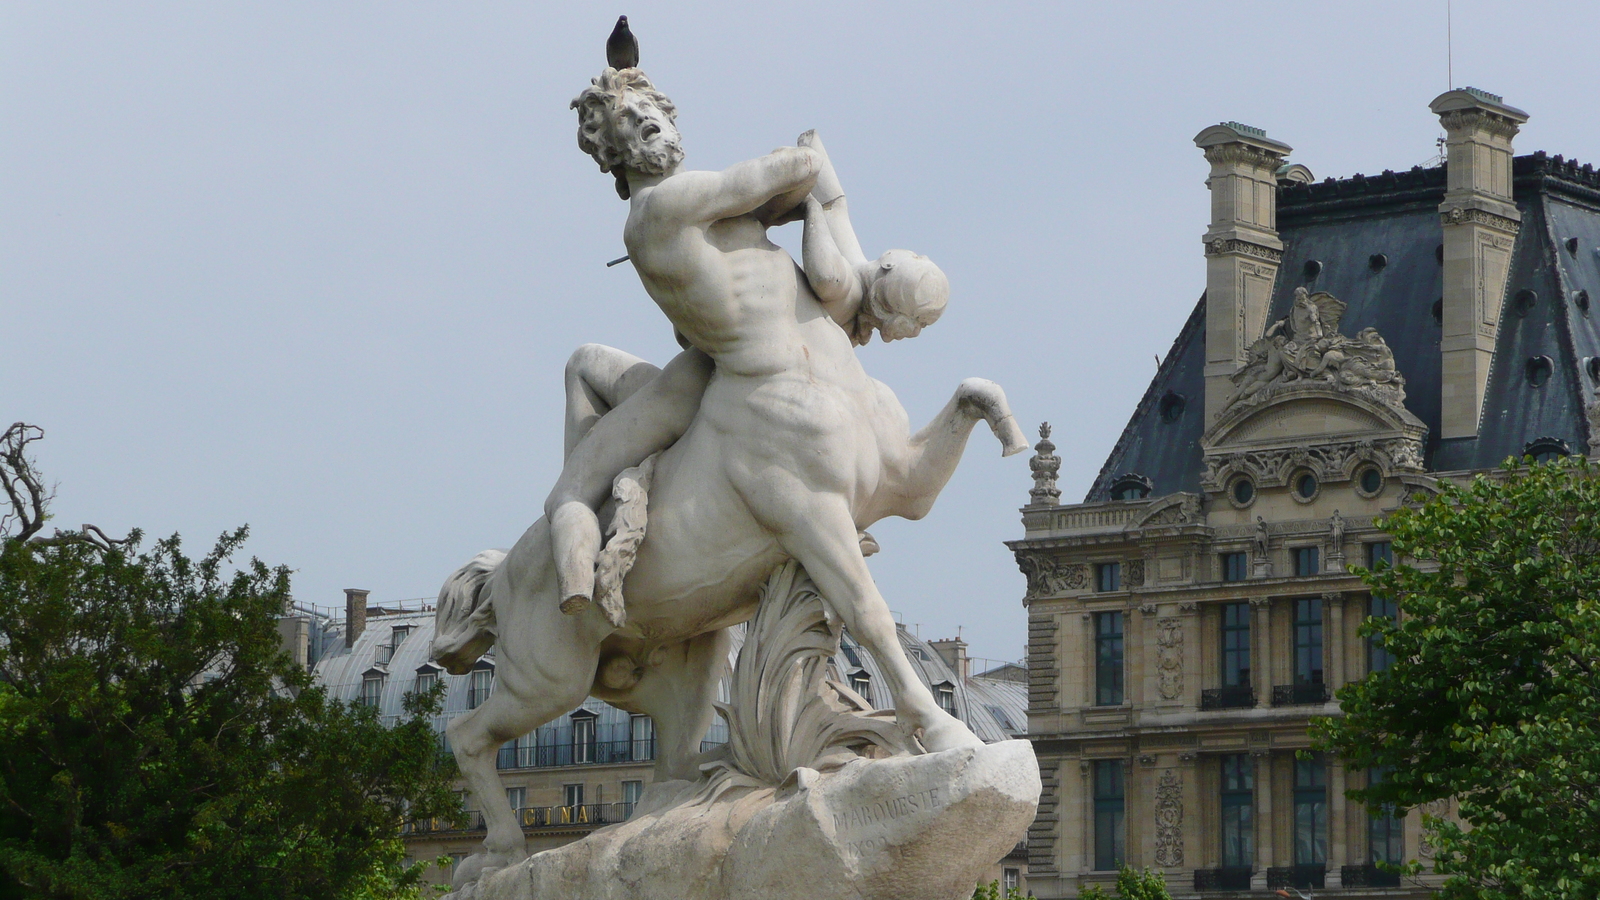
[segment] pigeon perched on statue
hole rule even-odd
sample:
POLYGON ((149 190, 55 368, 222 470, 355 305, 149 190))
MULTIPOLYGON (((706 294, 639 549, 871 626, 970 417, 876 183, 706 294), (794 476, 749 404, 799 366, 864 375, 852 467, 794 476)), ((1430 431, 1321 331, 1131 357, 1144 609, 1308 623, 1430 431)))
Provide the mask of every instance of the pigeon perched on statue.
POLYGON ((630 31, 626 14, 618 17, 616 24, 606 43, 607 62, 612 69, 637 68, 639 61, 639 47, 637 39, 630 31))

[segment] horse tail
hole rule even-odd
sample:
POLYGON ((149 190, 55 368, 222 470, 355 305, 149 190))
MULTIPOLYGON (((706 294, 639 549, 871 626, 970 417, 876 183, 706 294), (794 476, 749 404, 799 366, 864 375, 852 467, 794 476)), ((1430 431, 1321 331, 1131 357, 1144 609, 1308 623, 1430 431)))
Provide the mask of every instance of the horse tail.
POLYGON ((490 549, 480 553, 450 576, 441 589, 437 603, 435 634, 431 648, 431 658, 452 674, 465 674, 494 643, 496 636, 496 624, 490 580, 508 554, 506 550, 490 549))

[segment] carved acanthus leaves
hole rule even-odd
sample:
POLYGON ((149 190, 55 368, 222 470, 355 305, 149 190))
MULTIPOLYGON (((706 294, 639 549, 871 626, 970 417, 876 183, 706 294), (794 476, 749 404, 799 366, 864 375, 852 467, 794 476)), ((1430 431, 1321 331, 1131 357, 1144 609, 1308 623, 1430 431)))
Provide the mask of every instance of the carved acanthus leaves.
POLYGON ((1520 123, 1508 116, 1487 109, 1477 108, 1465 108, 1442 113, 1439 118, 1443 128, 1454 138, 1459 132, 1477 131, 1509 140, 1520 131, 1520 123))
POLYGON ((1183 691, 1183 639, 1182 620, 1174 617, 1160 619, 1157 624, 1158 668, 1158 688, 1161 697, 1166 700, 1175 700, 1181 698, 1183 691))
POLYGON ((1027 579, 1027 598, 1031 599, 1060 594, 1085 588, 1088 583, 1088 568, 1086 564, 1062 562, 1047 554, 1037 551, 1016 551, 1015 557, 1018 567, 1027 579))
POLYGON ((1175 867, 1184 865, 1184 849, 1182 833, 1183 810, 1181 777, 1176 769, 1168 769, 1162 773, 1156 788, 1155 820, 1156 824, 1156 838, 1155 861, 1158 866, 1175 867))

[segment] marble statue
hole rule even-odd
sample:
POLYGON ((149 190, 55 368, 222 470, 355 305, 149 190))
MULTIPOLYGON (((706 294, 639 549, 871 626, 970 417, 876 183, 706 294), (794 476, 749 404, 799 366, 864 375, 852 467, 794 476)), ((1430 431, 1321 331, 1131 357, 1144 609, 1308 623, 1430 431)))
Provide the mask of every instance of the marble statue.
MULTIPOLYGON (((561 896, 645 896, 636 880, 656 863, 690 871, 743 871, 748 877, 718 887, 701 878, 658 896, 730 897, 762 883, 760 842, 788 835, 790 850, 837 841, 863 797, 908 784, 928 784, 914 817, 904 797, 877 798, 907 812, 899 830, 866 828, 854 847, 835 848, 836 876, 862 897, 910 889, 943 895, 996 859, 950 861, 922 888, 884 874, 907 850, 950 855, 955 830, 989 829, 990 822, 945 823, 958 797, 1010 829, 988 837, 1014 844, 1032 817, 1039 777, 1026 741, 986 747, 966 726, 940 708, 901 650, 890 613, 864 562, 871 540, 862 529, 887 516, 922 518, 952 475, 974 425, 985 420, 1009 456, 1028 446, 998 384, 966 379, 934 420, 915 434, 892 391, 866 374, 853 350, 875 331, 887 341, 913 336, 944 310, 949 284, 926 257, 898 250, 868 262, 850 228, 842 190, 816 134, 720 172, 685 171, 673 105, 638 68, 606 69, 577 99, 579 141, 630 204, 623 240, 638 275, 687 348, 662 368, 599 344, 583 346, 568 364, 565 468, 540 517, 509 551, 485 551, 452 576, 441 591, 433 656, 451 672, 466 672, 491 644, 496 648, 494 687, 486 703, 452 721, 447 730, 463 776, 482 808, 487 827, 484 851, 457 867, 456 884, 467 896, 544 897, 563 885, 561 896), (729 655, 728 628, 757 616, 778 596, 810 596, 833 641, 841 624, 879 660, 896 705, 891 722, 851 705, 848 689, 809 683, 774 694, 752 688, 727 714, 790 734, 797 723, 841 720, 840 738, 761 778, 730 762, 741 778, 707 789, 707 757, 698 750, 729 655), (592 696, 656 720, 658 774, 634 820, 532 859, 495 773, 496 749, 592 696), (804 220, 802 267, 766 238, 769 226, 804 220), (819 831, 799 824, 823 808, 842 818, 819 831), (744 792, 736 803, 721 796, 731 783, 744 792)), ((750 643, 801 641, 800 632, 756 628, 740 653, 768 652, 750 643)))

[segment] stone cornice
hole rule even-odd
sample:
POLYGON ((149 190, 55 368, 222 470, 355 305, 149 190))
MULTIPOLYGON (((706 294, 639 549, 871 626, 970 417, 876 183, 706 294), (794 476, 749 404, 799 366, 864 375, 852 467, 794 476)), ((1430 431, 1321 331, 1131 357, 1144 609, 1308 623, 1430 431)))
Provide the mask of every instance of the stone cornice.
POLYGON ((1204 157, 1210 164, 1230 167, 1249 166, 1266 171, 1264 180, 1275 180, 1274 176, 1285 155, 1243 143, 1225 143, 1204 148, 1204 157))
POLYGON ((1447 210, 1441 210, 1439 214, 1441 226, 1468 224, 1480 224, 1495 228, 1513 236, 1520 231, 1520 222, 1485 210, 1467 207, 1455 207, 1447 210))
POLYGON ((1520 123, 1511 117, 1482 108, 1472 108, 1444 112, 1440 114, 1440 123, 1453 138, 1463 131, 1477 131, 1508 140, 1515 136, 1520 130, 1520 123))
POLYGON ((1225 239, 1217 238, 1205 243, 1205 257, 1218 257, 1228 255, 1241 255, 1273 263, 1280 263, 1283 255, 1281 250, 1238 239, 1225 239))

